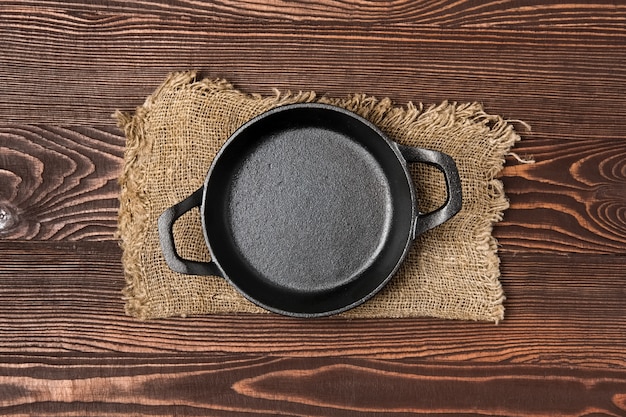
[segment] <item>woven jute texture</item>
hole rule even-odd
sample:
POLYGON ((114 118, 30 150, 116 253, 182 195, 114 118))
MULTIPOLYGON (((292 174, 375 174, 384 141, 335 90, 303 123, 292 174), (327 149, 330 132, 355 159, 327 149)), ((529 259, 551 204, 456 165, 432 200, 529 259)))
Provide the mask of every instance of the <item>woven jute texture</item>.
MULTIPOLYGON (((241 93, 225 80, 197 79, 194 71, 171 74, 134 114, 117 112, 116 117, 127 138, 121 183, 121 201, 118 233, 123 251, 123 263, 127 284, 124 290, 127 313, 141 319, 233 312, 264 313, 261 309, 244 298, 222 278, 189 276, 172 272, 166 264, 160 249, 157 227, 158 216, 167 208, 187 197, 202 185, 212 161, 219 149, 233 132, 251 118, 276 106, 301 102, 322 102, 342 107, 357 113, 375 124, 391 139, 402 144, 444 151, 455 159, 462 180, 463 208, 453 219, 417 238, 403 264, 387 286, 377 295, 362 305, 341 315, 349 317, 398 317, 421 316, 498 322, 504 315, 504 295, 499 280, 499 260, 492 228, 508 205, 501 182, 495 178, 504 163, 504 156, 519 138, 511 125, 501 117, 487 114, 478 103, 458 104, 445 102, 431 107, 411 103, 397 107, 389 100, 359 94, 341 99, 317 96, 314 92, 280 93, 266 97, 241 93)), ((174 225, 175 242, 182 257, 209 261, 198 210, 191 210, 174 225)), ((410 164, 421 212, 429 211, 441 205, 445 198, 443 175, 424 164, 410 164)))

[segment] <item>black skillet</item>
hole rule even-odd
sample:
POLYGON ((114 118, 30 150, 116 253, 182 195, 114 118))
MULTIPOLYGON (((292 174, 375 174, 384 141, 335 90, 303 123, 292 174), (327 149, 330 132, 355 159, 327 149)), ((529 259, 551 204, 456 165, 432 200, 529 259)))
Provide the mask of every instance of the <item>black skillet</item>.
POLYGON ((185 200, 167 209, 158 220, 161 245, 166 262, 174 272, 196 275, 217 275, 225 278, 251 301, 271 311, 291 316, 310 317, 331 315, 359 305, 377 293, 390 279, 404 258, 414 237, 448 220, 460 210, 462 198, 460 180, 454 161, 446 154, 436 151, 403 146, 389 140, 373 124, 349 111, 334 106, 308 103, 278 107, 260 115, 239 128, 220 150, 208 172, 204 185, 185 200), (416 208, 416 198, 406 162, 420 162, 434 166, 444 173, 447 198, 443 206, 430 213, 419 213, 416 208), (212 261, 207 263, 183 259, 177 253, 172 232, 173 222, 194 207, 200 207, 204 236, 212 261))

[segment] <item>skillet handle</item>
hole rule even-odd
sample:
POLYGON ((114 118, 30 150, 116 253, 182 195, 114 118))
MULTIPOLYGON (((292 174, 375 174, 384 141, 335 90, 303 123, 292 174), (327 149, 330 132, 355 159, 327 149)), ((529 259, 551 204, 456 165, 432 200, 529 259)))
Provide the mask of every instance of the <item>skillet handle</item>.
POLYGON ((414 237, 443 223, 451 218, 459 212, 462 206, 462 195, 461 182, 455 162, 450 156, 441 152, 427 149, 398 145, 399 150, 407 162, 421 162, 433 166, 439 170, 444 174, 446 185, 447 197, 445 202, 442 206, 431 212, 427 213, 418 213, 413 232, 414 237))
POLYGON ((174 240, 173 229, 174 223, 183 215, 192 209, 201 206, 204 188, 201 187, 187 198, 164 211, 160 216, 158 220, 158 224, 159 238, 163 254, 167 264, 173 271, 184 274, 191 275, 209 275, 222 276, 217 265, 213 262, 202 262, 184 259, 177 252, 174 240))

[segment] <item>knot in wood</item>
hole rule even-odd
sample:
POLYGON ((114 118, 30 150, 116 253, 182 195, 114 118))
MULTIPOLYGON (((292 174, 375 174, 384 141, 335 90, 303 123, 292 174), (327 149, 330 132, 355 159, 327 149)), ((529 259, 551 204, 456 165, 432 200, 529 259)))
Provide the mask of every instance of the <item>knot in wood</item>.
POLYGON ((18 217, 15 209, 7 202, 2 202, 4 203, 0 203, 0 233, 4 233, 8 231, 14 227, 18 222, 18 217))

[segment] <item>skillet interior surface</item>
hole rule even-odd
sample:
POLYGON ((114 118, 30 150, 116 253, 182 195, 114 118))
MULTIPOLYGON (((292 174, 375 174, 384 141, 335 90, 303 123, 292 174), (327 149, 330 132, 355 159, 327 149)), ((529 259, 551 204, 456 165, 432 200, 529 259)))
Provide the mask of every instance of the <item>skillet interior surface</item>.
POLYGON ((345 309, 364 300, 385 283, 403 256, 409 241, 413 213, 411 189, 402 163, 388 142, 369 126, 348 114, 324 108, 304 108, 294 107, 262 118, 236 133, 217 160, 207 181, 203 220, 213 257, 233 284, 249 298, 271 310, 299 315, 309 315, 345 309))

